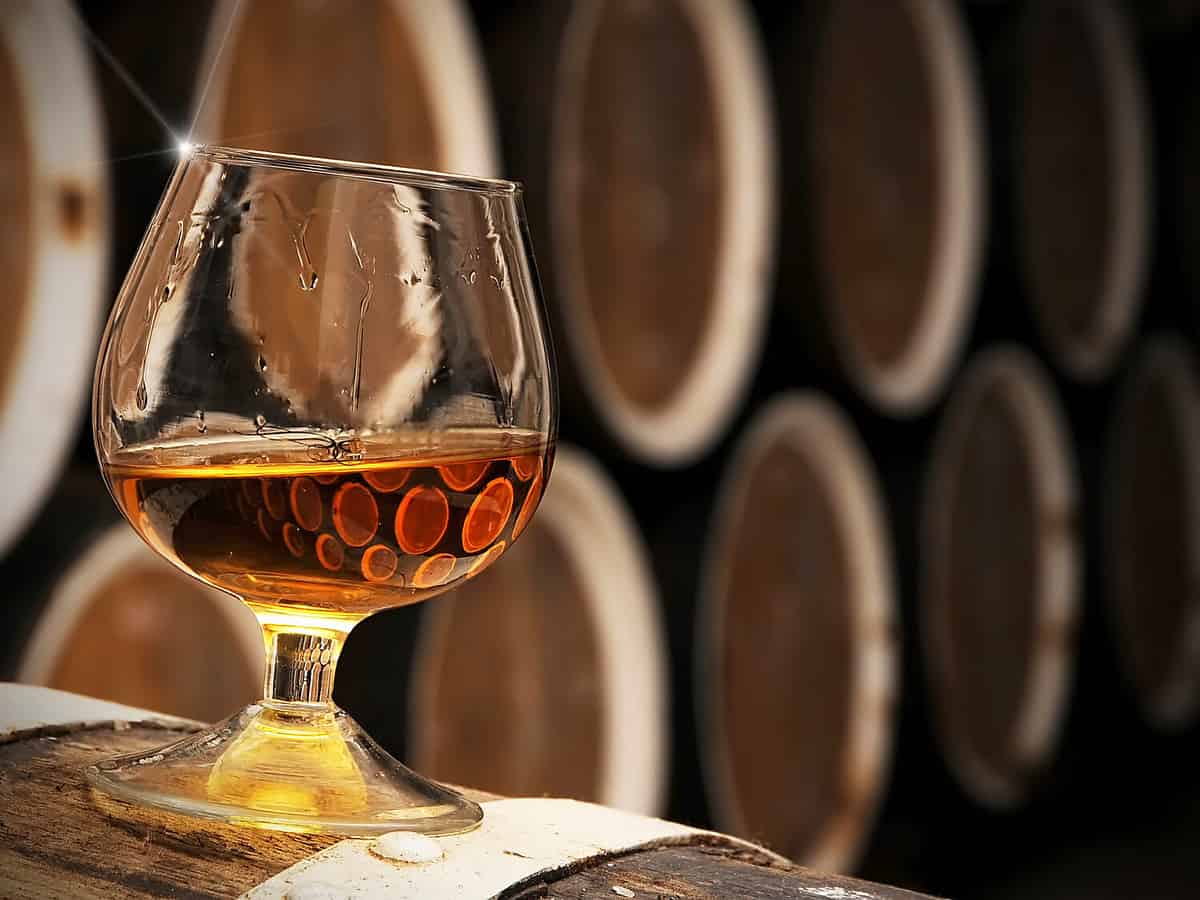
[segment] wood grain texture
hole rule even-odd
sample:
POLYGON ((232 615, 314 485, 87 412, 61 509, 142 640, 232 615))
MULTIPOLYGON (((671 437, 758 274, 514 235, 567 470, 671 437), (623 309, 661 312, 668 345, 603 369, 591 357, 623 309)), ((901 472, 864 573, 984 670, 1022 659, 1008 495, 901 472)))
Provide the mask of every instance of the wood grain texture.
POLYGON ((783 869, 767 866, 745 857, 743 852, 730 846, 698 846, 665 848, 629 854, 523 890, 510 896, 516 900, 531 900, 543 897, 558 900, 593 900, 598 897, 614 898, 628 895, 614 891, 617 886, 644 900, 729 900, 733 898, 790 898, 794 900, 828 900, 833 897, 848 900, 918 900, 926 895, 797 867, 783 869))
POLYGON ((0 307, 0 400, 6 399, 10 379, 19 361, 18 351, 26 330, 32 269, 31 238, 34 228, 31 192, 31 146, 22 106, 21 81, 15 62, 4 48, 0 46, 0 106, 6 126, 0 133, 0 206, 6 213, 0 220, 0 269, 6 273, 6 301, 0 307))
MULTIPOLYGON (((81 768, 99 756, 147 748, 184 735, 187 731, 153 722, 51 727, 11 735, 0 746, 0 897, 18 899, 50 897, 144 898, 148 897, 233 898, 296 862, 339 840, 337 836, 300 835, 261 831, 135 809, 126 804, 95 797, 83 779, 81 768)), ((906 900, 920 895, 790 867, 777 869, 746 858, 745 852, 721 846, 685 846, 642 851, 568 871, 508 896, 535 897, 621 896, 610 889, 620 885, 642 897, 680 898, 737 897, 829 898, 831 889, 855 900, 906 900)), ((473 800, 486 801, 495 795, 466 791, 473 800)))

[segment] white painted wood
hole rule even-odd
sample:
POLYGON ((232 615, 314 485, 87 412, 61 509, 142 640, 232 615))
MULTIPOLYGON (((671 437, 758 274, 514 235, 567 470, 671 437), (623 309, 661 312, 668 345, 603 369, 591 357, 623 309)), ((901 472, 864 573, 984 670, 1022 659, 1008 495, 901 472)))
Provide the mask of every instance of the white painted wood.
POLYGON ((454 897, 464 900, 487 900, 527 882, 591 859, 647 848, 682 843, 707 835, 726 846, 740 847, 757 857, 782 862, 782 858, 758 846, 662 820, 570 800, 537 798, 497 800, 483 804, 484 818, 478 831, 438 839, 443 857, 427 863, 412 864, 385 860, 372 852, 373 840, 344 840, 294 865, 243 895, 243 900, 271 900, 312 896, 344 898, 393 898, 397 900, 454 897))
POLYGON ((75 437, 84 398, 89 394, 102 315, 105 311, 109 246, 109 196, 102 114, 86 49, 68 0, 11 0, 0 15, 0 51, 12 59, 22 95, 19 99, 30 142, 31 190, 30 295, 26 321, 13 359, 3 361, 14 369, 6 396, 0 398, 0 471, 6 488, 0 508, 0 556, 12 545, 51 488, 75 437), (63 190, 78 192, 84 217, 77 231, 62 222, 63 190))
POLYGON ((14 683, 0 683, 0 737, 18 732, 42 727, 105 721, 136 722, 149 720, 188 724, 187 720, 155 712, 40 686, 14 683))

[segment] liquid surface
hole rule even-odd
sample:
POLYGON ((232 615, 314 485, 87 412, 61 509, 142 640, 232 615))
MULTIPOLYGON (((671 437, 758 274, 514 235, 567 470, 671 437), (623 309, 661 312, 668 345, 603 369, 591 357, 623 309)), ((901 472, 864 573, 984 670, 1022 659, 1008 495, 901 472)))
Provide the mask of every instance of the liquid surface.
POLYGON ((280 612, 306 618, 355 620, 380 609, 424 600, 484 571, 522 533, 538 504, 553 459, 553 444, 529 432, 464 431, 439 435, 438 450, 418 449, 394 437, 359 440, 339 459, 312 460, 312 447, 288 449, 278 441, 213 439, 121 451, 104 468, 115 499, 139 535, 167 559, 210 584, 241 596, 257 612, 280 612))

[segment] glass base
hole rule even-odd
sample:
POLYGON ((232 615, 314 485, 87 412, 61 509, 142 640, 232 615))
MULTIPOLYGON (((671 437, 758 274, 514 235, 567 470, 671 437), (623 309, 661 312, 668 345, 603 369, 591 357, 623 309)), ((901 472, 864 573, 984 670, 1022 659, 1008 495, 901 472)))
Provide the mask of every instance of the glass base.
POLYGON ((383 751, 347 713, 332 705, 263 703, 251 705, 220 723, 166 746, 107 759, 85 769, 88 781, 98 790, 130 803, 242 825, 293 832, 368 835, 400 830, 436 835, 460 834, 478 826, 483 816, 480 806, 451 790, 417 775, 383 751))

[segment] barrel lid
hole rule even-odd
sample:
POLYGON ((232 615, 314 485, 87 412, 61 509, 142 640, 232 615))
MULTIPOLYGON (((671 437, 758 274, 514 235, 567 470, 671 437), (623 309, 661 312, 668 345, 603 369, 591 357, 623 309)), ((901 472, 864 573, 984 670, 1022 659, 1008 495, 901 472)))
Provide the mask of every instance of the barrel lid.
POLYGON ((758 414, 738 446, 722 483, 707 553, 697 633, 697 705, 706 781, 720 828, 755 836, 801 863, 829 871, 852 868, 874 821, 890 769, 898 669, 891 553, 876 478, 850 424, 831 402, 814 393, 779 396, 758 414))
POLYGON ((574 4, 559 53, 549 176, 558 295, 570 349, 597 414, 627 451, 657 465, 681 465, 705 451, 727 425, 745 391, 760 349, 773 267, 774 187, 774 132, 762 53, 747 14, 734 2, 620 0, 610 3, 574 4))
POLYGON ((3 261, 7 280, 9 251, 23 253, 13 288, 20 299, 9 305, 20 319, 5 327, 10 341, 3 361, 9 372, 0 382, 0 451, 4 456, 5 502, 0 510, 0 556, 10 547, 50 488, 76 435, 78 411, 90 387, 97 333, 105 303, 109 242, 109 195, 101 113, 87 54, 72 11, 64 0, 41 3, 18 3, 7 9, 0 25, 0 107, 9 111, 0 159, 5 199, 14 189, 24 202, 5 213, 17 217, 16 230, 24 235, 24 252, 6 246, 3 261), (24 180, 24 187, 11 184, 10 177, 24 180), (16 154, 18 169, 8 169, 16 154))
POLYGON ((1080 551, 1075 522, 1077 498, 1076 475, 1061 411, 1044 371, 1025 350, 998 346, 976 357, 949 403, 936 435, 922 503, 918 614, 935 730, 952 771, 979 802, 997 808, 1014 807, 1025 800, 1036 776, 1048 764, 1060 733, 1075 654, 1074 629, 1078 615, 1080 551))
POLYGON ((1121 391, 1110 429, 1107 484, 1111 486, 1106 512, 1108 609, 1121 663, 1147 719, 1164 730, 1178 729, 1194 721, 1200 702, 1200 527, 1200 385, 1194 353, 1179 339, 1160 335, 1147 342, 1121 391))

